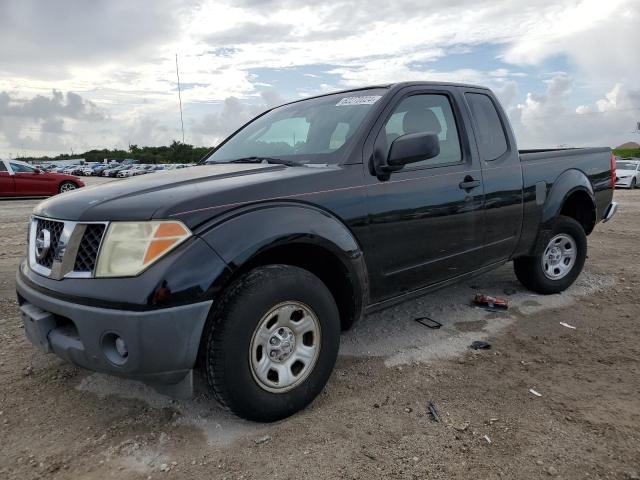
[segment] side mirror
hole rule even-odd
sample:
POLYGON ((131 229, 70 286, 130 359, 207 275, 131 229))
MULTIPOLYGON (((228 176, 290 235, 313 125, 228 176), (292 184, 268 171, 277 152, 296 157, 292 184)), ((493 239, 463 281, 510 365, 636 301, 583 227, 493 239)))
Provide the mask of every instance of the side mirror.
POLYGON ((387 161, 388 165, 395 167, 400 167, 410 163, 413 163, 436 157, 440 152, 440 143, 437 135, 433 133, 415 133, 401 136, 397 138, 392 142, 387 161))
POLYGON ((35 167, 34 172, 35 174, 39 174, 43 172, 40 169, 36 168, 35 167))

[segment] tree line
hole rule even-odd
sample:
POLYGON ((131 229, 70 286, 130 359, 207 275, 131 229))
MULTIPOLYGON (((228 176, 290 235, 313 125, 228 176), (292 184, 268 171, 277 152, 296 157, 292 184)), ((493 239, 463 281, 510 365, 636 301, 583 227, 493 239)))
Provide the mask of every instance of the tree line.
POLYGON ((128 150, 118 149, 94 149, 82 153, 66 154, 61 154, 54 157, 45 156, 37 157, 21 157, 20 160, 36 163, 45 163, 52 160, 62 160, 82 158, 87 162, 102 162, 106 159, 131 159, 138 160, 142 163, 156 164, 169 163, 196 163, 205 157, 212 147, 196 147, 192 145, 174 141, 168 146, 146 146, 130 145, 128 150))

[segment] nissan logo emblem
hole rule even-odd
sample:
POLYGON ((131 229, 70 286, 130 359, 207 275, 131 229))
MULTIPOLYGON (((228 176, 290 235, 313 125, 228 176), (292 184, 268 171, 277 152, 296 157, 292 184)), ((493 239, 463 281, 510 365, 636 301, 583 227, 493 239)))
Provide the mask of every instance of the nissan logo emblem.
POLYGON ((37 234, 35 242, 35 253, 38 260, 42 260, 48 252, 51 245, 51 236, 49 230, 45 229, 41 229, 37 234))

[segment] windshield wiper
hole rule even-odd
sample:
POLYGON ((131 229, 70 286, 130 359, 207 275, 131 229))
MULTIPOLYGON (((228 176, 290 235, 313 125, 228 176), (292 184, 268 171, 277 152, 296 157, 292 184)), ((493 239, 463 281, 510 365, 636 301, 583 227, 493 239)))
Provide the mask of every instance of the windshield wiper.
POLYGON ((280 164, 290 166, 303 166, 303 163, 291 160, 287 160, 276 158, 271 157, 255 156, 250 156, 227 161, 227 163, 261 163, 265 162, 271 164, 280 164))

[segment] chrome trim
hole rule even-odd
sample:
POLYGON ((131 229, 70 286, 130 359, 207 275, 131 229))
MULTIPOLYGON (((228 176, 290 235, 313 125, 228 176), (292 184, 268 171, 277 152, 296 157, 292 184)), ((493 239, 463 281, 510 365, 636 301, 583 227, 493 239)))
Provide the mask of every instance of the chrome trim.
POLYGON ((92 278, 95 272, 77 272, 73 271, 78 250, 88 224, 101 224, 105 226, 105 230, 98 249, 98 254, 108 227, 109 222, 78 222, 38 216, 32 215, 29 223, 28 261, 29 267, 35 272, 43 276, 58 280, 65 278, 92 278), (35 244, 38 220, 50 221, 63 223, 63 230, 60 235, 51 270, 37 263, 35 251, 35 244))
POLYGON ((616 213, 618 208, 618 203, 616 202, 611 202, 611 203, 607 208, 604 215, 603 219, 603 223, 608 221, 611 220, 616 213))

